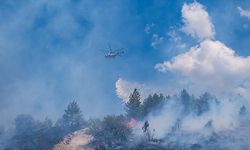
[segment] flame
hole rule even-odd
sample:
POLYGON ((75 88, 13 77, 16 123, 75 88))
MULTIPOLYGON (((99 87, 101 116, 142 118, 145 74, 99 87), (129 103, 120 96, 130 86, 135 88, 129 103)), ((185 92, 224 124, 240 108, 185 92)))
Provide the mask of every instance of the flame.
POLYGON ((136 126, 137 124, 137 120, 135 118, 131 118, 131 120, 127 123, 127 127, 130 128, 132 128, 136 126))

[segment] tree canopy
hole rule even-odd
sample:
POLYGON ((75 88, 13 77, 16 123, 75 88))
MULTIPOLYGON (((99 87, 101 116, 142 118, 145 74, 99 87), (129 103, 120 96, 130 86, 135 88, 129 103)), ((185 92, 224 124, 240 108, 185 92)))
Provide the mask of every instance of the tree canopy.
POLYGON ((136 89, 134 89, 133 93, 130 95, 129 100, 126 104, 125 106, 125 110, 127 114, 127 117, 130 118, 134 118, 139 119, 141 115, 141 97, 139 91, 136 89))

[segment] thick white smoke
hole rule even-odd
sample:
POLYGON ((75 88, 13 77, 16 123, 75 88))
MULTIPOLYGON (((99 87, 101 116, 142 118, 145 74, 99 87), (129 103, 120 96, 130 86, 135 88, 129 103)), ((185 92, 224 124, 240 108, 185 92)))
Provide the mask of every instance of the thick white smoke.
MULTIPOLYGON (((185 106, 179 102, 178 98, 174 97, 170 99, 158 114, 149 114, 146 118, 150 125, 150 129, 157 138, 166 139, 166 141, 182 142, 185 143, 189 142, 192 144, 199 142, 203 142, 211 138, 216 136, 217 141, 224 142, 221 146, 225 149, 232 148, 237 149, 242 148, 241 146, 248 146, 248 143, 239 138, 246 136, 241 131, 250 131, 249 125, 248 114, 243 117, 240 114, 242 106, 249 108, 249 102, 247 99, 250 87, 247 83, 250 69, 248 64, 250 63, 250 56, 245 57, 237 55, 234 50, 225 45, 223 42, 214 40, 215 31, 209 15, 203 6, 197 2, 190 4, 184 4, 182 10, 182 15, 184 24, 181 30, 187 34, 190 35, 198 40, 199 44, 190 48, 190 50, 182 54, 176 56, 170 60, 160 63, 155 66, 156 69, 162 72, 168 72, 177 73, 176 81, 182 81, 184 78, 190 85, 192 91, 199 91, 194 94, 206 91, 217 95, 219 99, 215 99, 209 102, 209 110, 200 115, 197 115, 193 113, 183 113, 185 106), (243 119, 245 122, 246 127, 242 129, 243 119), (241 134, 235 134, 238 129, 241 134), (236 138, 235 142, 230 140, 236 138), (237 95, 239 93, 242 95, 237 95), (225 136, 230 135, 230 137, 225 136)), ((134 88, 143 89, 149 89, 141 95, 152 94, 156 91, 136 83, 130 83, 121 79, 116 82, 117 95, 121 98, 127 101, 129 95, 133 90, 134 88)), ((142 127, 137 126, 136 134, 142 127)), ((138 125, 144 125, 141 121, 138 125)))
POLYGON ((149 115, 147 118, 150 123, 151 128, 154 129, 157 134, 160 138, 164 138, 169 133, 173 132, 173 128, 177 127, 179 131, 187 132, 191 132, 203 134, 208 134, 205 131, 206 126, 211 123, 211 132, 217 132, 234 129, 240 126, 240 117, 239 113, 244 101, 238 102, 238 100, 233 101, 227 100, 229 99, 219 100, 216 102, 214 101, 210 103, 210 110, 199 116, 189 113, 191 114, 183 114, 182 111, 184 106, 179 103, 177 99, 171 99, 163 108, 163 110, 157 115, 149 115))

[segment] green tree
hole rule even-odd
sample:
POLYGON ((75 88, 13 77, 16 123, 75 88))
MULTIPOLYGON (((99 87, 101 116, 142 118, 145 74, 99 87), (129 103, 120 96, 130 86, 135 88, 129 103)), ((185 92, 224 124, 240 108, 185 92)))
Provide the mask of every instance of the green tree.
POLYGON ((152 104, 154 103, 153 96, 150 94, 144 101, 142 105, 142 116, 144 117, 148 115, 148 113, 152 111, 152 104))
POLYGON ((128 141, 128 137, 129 138, 131 133, 130 129, 127 125, 126 119, 125 117, 121 115, 117 116, 112 115, 110 116, 104 117, 104 119, 102 123, 103 125, 103 129, 106 133, 105 134, 106 138, 104 139, 109 142, 122 143, 128 141))
POLYGON ((93 142, 92 140, 92 144, 96 146, 100 146, 101 145, 108 149, 112 149, 114 146, 121 145, 126 145, 130 138, 132 134, 131 128, 128 127, 126 119, 127 118, 122 115, 117 115, 119 116, 114 115, 110 115, 105 117, 104 118, 102 121, 98 119, 91 119, 89 122, 89 133, 95 137, 94 140, 93 142))
POLYGON ((139 119, 141 115, 141 104, 140 99, 141 99, 139 91, 136 89, 134 89, 133 93, 130 95, 129 100, 126 104, 125 106, 125 110, 127 114, 127 117, 130 118, 134 118, 139 119))
POLYGON ((54 144, 58 143, 60 139, 63 136, 57 136, 57 135, 52 125, 52 121, 47 118, 42 122, 40 121, 34 120, 32 116, 30 115, 21 114, 16 117, 15 122, 15 131, 13 136, 10 140, 7 146, 11 149, 30 150, 41 150, 50 149, 52 148, 54 144))
POLYGON ((210 107, 210 104, 213 98, 209 93, 205 92, 205 93, 201 95, 197 100, 196 98, 195 108, 193 109, 197 112, 196 113, 198 116, 201 115, 206 112, 209 111, 210 107))
POLYGON ((88 122, 88 128, 89 134, 93 135, 93 136, 98 138, 100 141, 101 137, 105 136, 104 135, 102 125, 102 120, 98 119, 90 119, 88 122))
POLYGON ((188 93, 185 89, 183 89, 180 94, 180 99, 183 106, 184 112, 185 113, 190 113, 191 110, 193 106, 192 105, 192 104, 194 97, 188 93))
POLYGON ((239 115, 240 114, 242 116, 246 115, 247 111, 246 107, 243 105, 240 109, 239 115))
POLYGON ((84 127, 86 124, 85 119, 84 121, 83 116, 79 106, 77 102, 75 101, 73 101, 69 103, 66 109, 64 114, 63 114, 62 118, 57 121, 56 125, 60 127, 65 129, 66 132, 70 132, 78 130, 84 127))
POLYGON ((160 110, 161 110, 161 108, 164 104, 164 99, 165 99, 163 95, 161 94, 159 95, 155 93, 153 96, 151 95, 148 96, 144 101, 142 105, 142 116, 145 117, 151 112, 156 112, 160 110))
POLYGON ((34 136, 35 138, 35 132, 36 122, 31 115, 21 114, 22 115, 18 115, 15 119, 15 131, 14 135, 11 140, 12 141, 14 142, 9 145, 15 149, 22 149, 20 150, 29 149, 36 149, 37 147, 36 142, 34 136))

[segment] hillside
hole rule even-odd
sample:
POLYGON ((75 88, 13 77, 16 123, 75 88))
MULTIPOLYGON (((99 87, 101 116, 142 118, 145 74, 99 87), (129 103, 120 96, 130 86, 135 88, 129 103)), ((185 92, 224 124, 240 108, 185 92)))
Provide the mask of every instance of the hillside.
POLYGON ((93 150, 89 148, 84 148, 84 146, 88 144, 93 138, 91 135, 86 134, 86 130, 88 129, 82 129, 77 131, 76 131, 64 137, 59 143, 54 146, 53 150, 93 150))

